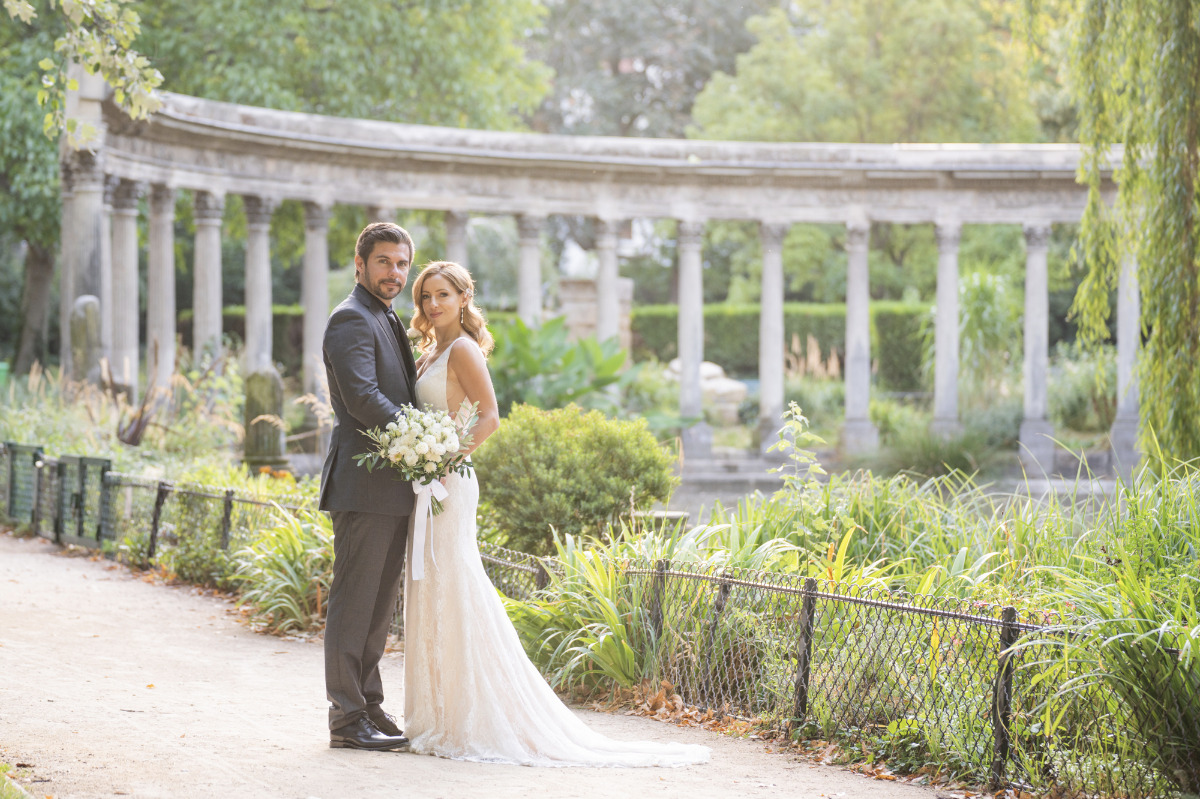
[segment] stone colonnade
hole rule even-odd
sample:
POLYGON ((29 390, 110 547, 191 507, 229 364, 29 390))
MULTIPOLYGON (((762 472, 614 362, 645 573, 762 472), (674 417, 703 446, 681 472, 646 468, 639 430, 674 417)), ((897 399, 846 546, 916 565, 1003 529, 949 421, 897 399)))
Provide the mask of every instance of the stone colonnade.
MULTIPOLYGON (((99 278, 96 293, 110 293, 111 363, 120 382, 136 381, 136 212, 139 190, 149 193, 148 329, 146 347, 152 380, 163 385, 174 361, 174 201, 180 188, 195 192, 195 346, 220 346, 220 218, 226 196, 241 194, 247 211, 246 371, 269 367, 271 348, 269 218, 280 199, 304 201, 306 249, 301 290, 304 307, 304 386, 311 391, 318 382, 321 336, 330 300, 325 282, 330 208, 335 202, 365 205, 372 219, 390 218, 400 208, 444 211, 447 258, 466 264, 469 215, 512 214, 519 230, 518 314, 534 324, 542 315, 541 238, 548 213, 590 216, 596 220, 598 266, 595 326, 600 337, 616 335, 618 325, 617 232, 623 222, 640 217, 678 220, 680 409, 683 416, 701 416, 700 367, 704 357, 702 242, 706 222, 723 219, 756 221, 764 254, 759 338, 760 426, 765 433, 777 429, 784 400, 783 240, 794 223, 836 223, 846 225, 847 268, 845 449, 860 453, 877 447, 879 437, 868 415, 871 380, 868 245, 872 223, 934 224, 938 248, 934 428, 946 432, 958 429, 958 317, 959 243, 963 224, 1021 224, 1026 240, 1025 389, 1022 441, 1025 458, 1048 466, 1053 453, 1047 418, 1048 304, 1046 261, 1050 225, 1079 221, 1086 191, 1073 182, 1079 151, 1066 145, 780 145, 552 136, 444 129, 294 114, 164 94, 164 108, 149 121, 133 124, 103 102, 102 92, 91 98, 102 141, 95 154, 68 154, 64 185, 64 229, 81 233, 64 237, 64 279, 80 294, 84 275, 111 273, 109 290, 99 278)), ((1118 311, 1121 396, 1114 441, 1136 429, 1137 397, 1132 377, 1137 343, 1136 280, 1132 268, 1125 271, 1118 311)), ((710 453, 710 432, 700 423, 685 431, 685 453, 700 458, 710 453)))

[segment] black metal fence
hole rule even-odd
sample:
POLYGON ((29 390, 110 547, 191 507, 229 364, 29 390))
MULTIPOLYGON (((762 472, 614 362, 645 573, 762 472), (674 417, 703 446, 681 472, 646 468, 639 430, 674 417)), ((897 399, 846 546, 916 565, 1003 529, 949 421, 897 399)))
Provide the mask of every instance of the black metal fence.
MULTIPOLYGON (((806 738, 855 740, 886 758, 952 763, 955 771, 995 787, 1019 786, 1041 793, 1065 796, 1157 797, 1179 795, 1165 776, 1129 755, 1133 731, 1120 720, 1112 697, 1101 697, 1094 711, 1069 720, 1072 736, 1047 736, 1035 710, 1053 686, 1038 683, 1022 663, 1054 653, 1012 646, 1030 636, 1043 636, 1057 618, 979 602, 903 594, 782 574, 660 561, 622 563, 622 589, 637 614, 648 651, 647 677, 668 681, 688 705, 748 719, 806 738)), ((150 560, 162 546, 174 547, 172 562, 182 578, 205 582, 232 550, 250 542, 274 510, 271 504, 222 490, 144 479, 110 472, 107 460, 74 457, 46 458, 39 447, 5 444, 0 449, 0 474, 7 489, 7 517, 52 540, 94 546, 122 541, 150 560)), ((496 587, 512 598, 554 597, 553 573, 565 570, 563 564, 485 544, 480 547, 485 568, 496 587)), ((312 509, 310 503, 299 497, 277 504, 285 510, 312 509)), ((401 633, 402 611, 393 629, 401 633)))

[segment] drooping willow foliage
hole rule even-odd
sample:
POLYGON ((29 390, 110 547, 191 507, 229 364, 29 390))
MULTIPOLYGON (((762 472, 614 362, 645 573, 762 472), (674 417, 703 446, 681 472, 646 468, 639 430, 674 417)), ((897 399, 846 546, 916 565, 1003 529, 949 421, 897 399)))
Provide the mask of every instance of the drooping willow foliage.
POLYGON ((1079 171, 1089 187, 1089 203, 1082 223, 1081 240, 1089 271, 1074 304, 1085 340, 1094 342, 1105 337, 1110 293, 1116 287, 1122 258, 1135 258, 1141 298, 1141 329, 1144 343, 1138 367, 1141 412, 1140 445, 1153 464, 1200 458, 1200 208, 1196 203, 1200 171, 1200 3, 1195 0, 1084 0, 1073 22, 1071 58, 1073 87, 1079 106, 1079 135, 1086 152, 1079 171), (1124 145, 1124 155, 1114 174, 1118 189, 1115 205, 1106 207, 1102 193, 1102 173, 1109 167, 1113 145, 1124 145))

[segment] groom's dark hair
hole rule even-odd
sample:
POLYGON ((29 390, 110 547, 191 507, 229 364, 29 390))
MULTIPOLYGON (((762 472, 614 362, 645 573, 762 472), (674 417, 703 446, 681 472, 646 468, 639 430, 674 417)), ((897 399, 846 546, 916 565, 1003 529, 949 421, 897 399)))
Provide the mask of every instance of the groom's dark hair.
POLYGON ((358 238, 355 249, 356 255, 366 262, 370 256, 377 242, 387 242, 397 244, 406 244, 410 250, 410 258, 415 257, 415 248, 411 235, 403 228, 393 222, 374 222, 369 224, 363 229, 358 238))

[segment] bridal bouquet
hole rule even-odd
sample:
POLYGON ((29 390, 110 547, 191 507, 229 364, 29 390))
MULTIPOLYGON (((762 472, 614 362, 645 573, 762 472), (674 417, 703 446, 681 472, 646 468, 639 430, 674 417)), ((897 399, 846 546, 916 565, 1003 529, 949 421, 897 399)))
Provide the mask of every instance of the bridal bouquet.
POLYGON ((457 420, 447 412, 427 405, 422 411, 408 404, 386 427, 369 429, 364 433, 374 444, 372 451, 353 457, 357 463, 371 471, 380 466, 396 470, 402 480, 414 482, 414 490, 420 497, 424 488, 431 496, 432 514, 437 515, 443 508, 441 501, 447 495, 439 480, 453 473, 467 475, 472 467, 463 450, 474 442, 470 430, 477 419, 477 403, 467 406, 465 402, 457 420))

